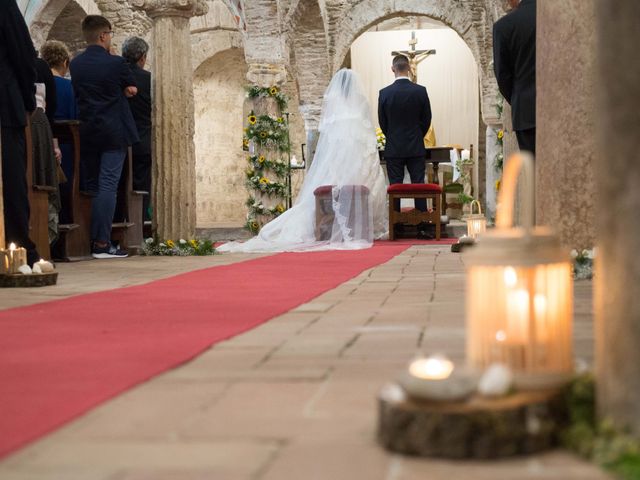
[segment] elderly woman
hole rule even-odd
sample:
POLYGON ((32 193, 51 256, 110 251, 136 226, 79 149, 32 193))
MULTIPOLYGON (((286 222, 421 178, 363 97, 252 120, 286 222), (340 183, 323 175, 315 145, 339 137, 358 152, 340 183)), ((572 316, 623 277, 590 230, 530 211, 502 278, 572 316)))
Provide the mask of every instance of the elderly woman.
MULTIPOLYGON (((66 78, 69 70, 70 54, 65 44, 59 41, 52 40, 46 42, 41 48, 41 56, 47 63, 53 75, 56 87, 56 109, 54 116, 54 120, 77 120, 77 107, 70 79, 66 78)), ((60 149, 62 156, 61 164, 67 181, 61 184, 60 190, 62 207, 60 213, 60 224, 71 223, 71 214, 69 210, 71 190, 73 179, 73 147, 69 144, 61 144, 60 149)))
POLYGON ((143 201, 143 218, 148 221, 151 217, 149 207, 151 184, 151 167, 152 163, 151 152, 151 73, 143 68, 146 62, 149 46, 144 39, 137 37, 130 37, 125 40, 122 49, 122 55, 130 64, 138 89, 138 94, 128 99, 132 114, 136 124, 140 141, 132 146, 133 158, 133 176, 132 181, 134 190, 148 192, 143 201))

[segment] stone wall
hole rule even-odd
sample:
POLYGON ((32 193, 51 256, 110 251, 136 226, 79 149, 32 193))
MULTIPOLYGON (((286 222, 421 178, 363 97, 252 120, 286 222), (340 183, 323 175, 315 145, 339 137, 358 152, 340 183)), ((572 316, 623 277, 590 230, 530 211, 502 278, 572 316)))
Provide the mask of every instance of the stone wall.
POLYGON ((196 216, 198 228, 211 227, 219 223, 243 224, 246 216, 245 202, 247 197, 245 186, 245 173, 246 165, 245 156, 242 150, 243 106, 245 99, 244 85, 247 69, 242 50, 234 48, 219 53, 202 63, 194 73, 195 134, 196 160, 196 216))

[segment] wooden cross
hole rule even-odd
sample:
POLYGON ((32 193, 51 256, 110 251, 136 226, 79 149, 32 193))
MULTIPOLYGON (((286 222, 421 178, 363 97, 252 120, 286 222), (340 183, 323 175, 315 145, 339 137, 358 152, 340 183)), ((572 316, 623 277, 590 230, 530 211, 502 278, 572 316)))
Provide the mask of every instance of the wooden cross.
POLYGON ((391 56, 404 55, 409 59, 409 66, 410 64, 409 75, 410 79, 415 83, 417 83, 418 69, 418 64, 430 56, 436 54, 436 49, 424 50, 416 50, 416 47, 418 40, 415 35, 415 31, 412 31, 411 40, 408 42, 411 50, 401 51, 395 51, 391 52, 391 56))

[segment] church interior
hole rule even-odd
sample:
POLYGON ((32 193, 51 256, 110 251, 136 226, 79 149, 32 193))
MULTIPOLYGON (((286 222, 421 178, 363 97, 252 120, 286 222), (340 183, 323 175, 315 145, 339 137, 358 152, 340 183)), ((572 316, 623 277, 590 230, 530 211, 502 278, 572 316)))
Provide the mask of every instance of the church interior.
MULTIPOLYGON (((73 226, 60 227, 65 249, 51 249, 47 237, 47 201, 38 205, 38 188, 30 178, 31 234, 43 258, 38 275, 19 275, 21 245, 4 245, 4 226, 0 235, 0 401, 0 478, 8 480, 219 480, 606 479, 640 480, 640 258, 633 253, 640 244, 637 141, 640 130, 640 59, 635 51, 640 4, 635 0, 520 0, 535 8, 535 157, 521 151, 516 117, 496 78, 495 24, 518 9, 518 0, 8 0, 17 3, 37 52, 51 39, 65 43, 73 59, 87 48, 80 25, 87 15, 101 15, 110 22, 114 55, 130 36, 143 38, 150 48, 145 67, 151 74, 153 177, 149 193, 133 188, 130 151, 120 185, 112 235, 131 252, 127 259, 108 261, 90 259, 87 204, 80 184, 72 184, 73 226), (357 74, 366 98, 386 187, 389 183, 379 111, 379 91, 394 83, 393 58, 399 53, 409 58, 409 78, 428 91, 432 120, 425 137, 427 190, 401 190, 401 207, 389 219, 387 235, 362 249, 220 253, 225 242, 246 241, 297 204, 323 132, 321 121, 326 90, 336 72, 346 67, 357 74), (394 224, 393 218, 410 219, 417 232, 394 224), (428 200, 426 211, 418 211, 420 197, 428 200), (423 221, 435 228, 421 236, 423 221), (144 195, 152 208, 143 212, 144 195)), ((56 122, 51 131, 74 144, 76 173, 82 168, 78 122, 56 122)), ((325 198, 315 190, 316 240, 322 220, 337 196, 335 187, 325 198)))

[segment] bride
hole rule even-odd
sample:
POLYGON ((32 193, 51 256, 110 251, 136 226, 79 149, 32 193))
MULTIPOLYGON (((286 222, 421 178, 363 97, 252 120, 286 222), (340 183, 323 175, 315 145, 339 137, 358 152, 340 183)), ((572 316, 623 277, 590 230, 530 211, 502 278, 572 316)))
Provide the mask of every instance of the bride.
POLYGON ((243 243, 231 242, 220 246, 218 250, 224 252, 268 252, 343 249, 359 249, 371 247, 374 239, 382 238, 387 235, 386 183, 378 157, 375 132, 368 103, 358 78, 354 72, 344 68, 334 75, 324 95, 323 109, 319 127, 320 134, 313 162, 308 171, 294 206, 264 226, 257 236, 243 243), (322 223, 323 235, 316 235, 316 190, 320 187, 325 187, 325 203, 322 208, 330 214, 322 223))

